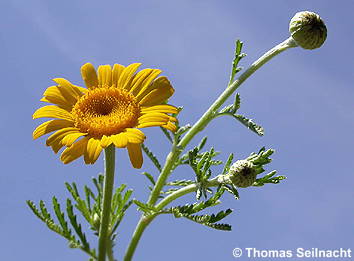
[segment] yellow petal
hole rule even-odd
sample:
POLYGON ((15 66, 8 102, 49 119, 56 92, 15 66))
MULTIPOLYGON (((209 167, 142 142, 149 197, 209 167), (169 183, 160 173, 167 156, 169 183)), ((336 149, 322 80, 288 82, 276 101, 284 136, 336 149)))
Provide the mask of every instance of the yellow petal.
POLYGON ((127 146, 128 140, 128 136, 124 133, 119 133, 121 134, 113 135, 112 134, 111 139, 114 145, 119 148, 125 148, 127 146))
POLYGON ((83 94, 78 93, 76 88, 67 80, 63 78, 56 78, 52 80, 57 83, 61 89, 66 92, 66 97, 71 104, 75 104, 77 101, 82 95, 83 94))
POLYGON ((143 140, 145 139, 145 135, 141 130, 134 128, 128 128, 125 130, 127 133, 131 133, 137 136, 143 140))
POLYGON ((165 125, 160 126, 162 127, 169 130, 173 132, 175 132, 177 129, 176 125, 175 125, 171 122, 169 122, 165 125))
POLYGON ((177 122, 177 118, 173 117, 174 116, 169 116, 169 121, 172 122, 177 122))
POLYGON ((62 139, 68 134, 73 133, 78 131, 76 130, 71 129, 67 128, 64 128, 66 129, 62 129, 51 135, 46 141, 46 145, 51 147, 55 153, 59 153, 57 152, 65 145, 63 144, 62 143, 62 139))
POLYGON ((100 140, 92 138, 88 141, 87 145, 86 150, 84 154, 84 160, 86 164, 94 164, 99 156, 102 150, 102 148, 100 144, 100 140))
POLYGON ((98 83, 100 87, 111 87, 112 83, 112 70, 110 65, 102 65, 98 67, 98 83))
POLYGON ((125 67, 122 65, 118 64, 114 64, 112 72, 112 85, 116 87, 121 88, 118 84, 118 83, 123 71, 124 71, 125 67))
POLYGON ((84 138, 75 143, 71 146, 65 149, 61 155, 60 160, 65 164, 67 164, 78 158, 84 154, 86 150, 87 144, 89 139, 88 137, 84 137, 84 138))
POLYGON ((50 146, 56 155, 57 152, 58 153, 61 148, 65 146, 61 143, 61 138, 59 138, 57 139, 53 141, 52 141, 50 146))
POLYGON ((73 122, 64 120, 49 120, 51 121, 47 121, 38 126, 33 132, 33 139, 36 139, 48 133, 67 127, 71 127, 73 126, 73 122))
POLYGON ((157 122, 148 122, 140 124, 139 124, 135 127, 140 128, 144 128, 148 127, 161 126, 165 125, 168 123, 159 121, 157 122))
POLYGON ((152 83, 156 78, 162 71, 157 69, 154 69, 150 75, 145 79, 142 85, 142 86, 137 94, 134 93, 134 94, 137 98, 139 100, 147 94, 151 89, 152 88, 154 88, 152 83))
POLYGON ((155 122, 159 121, 163 121, 168 122, 170 118, 171 117, 166 114, 157 112, 149 112, 151 113, 144 114, 138 118, 138 120, 139 124, 140 124, 151 121, 155 121, 155 122))
POLYGON ((128 142, 131 143, 137 144, 139 143, 143 143, 144 139, 145 141, 145 136, 143 132, 137 129, 131 128, 127 128, 125 134, 126 134, 128 138, 128 142))
POLYGON ((40 101, 49 103, 53 103, 60 108, 61 108, 67 111, 67 112, 71 112, 73 107, 73 105, 69 105, 69 104, 66 105, 57 103, 52 100, 51 101, 47 99, 44 97, 43 96, 40 100, 40 101))
POLYGON ((153 69, 147 68, 145 69, 144 69, 135 74, 132 80, 131 85, 130 92, 132 93, 138 88, 140 91, 141 86, 140 86, 143 81, 153 72, 153 69))
POLYGON ((159 86, 168 85, 170 85, 170 83, 166 76, 161 76, 156 79, 142 91, 136 96, 137 100, 139 101, 145 97, 148 93, 155 89, 159 88, 159 86))
POLYGON ((141 149, 141 145, 140 144, 136 144, 128 143, 127 146, 128 151, 130 160, 134 168, 140 169, 142 165, 143 161, 142 153, 141 149))
POLYGON ((149 106, 158 105, 166 101, 174 92, 174 90, 170 83, 166 77, 160 77, 152 84, 153 88, 153 89, 142 98, 139 103, 142 106, 149 106))
POLYGON ((111 138, 106 136, 107 135, 103 135, 101 139, 101 147, 104 148, 108 147, 112 142, 111 138))
POLYGON ((68 147, 72 145, 78 138, 83 136, 88 134, 86 133, 76 132, 78 133, 71 133, 66 135, 62 140, 62 144, 68 147))
POLYGON ((74 89, 79 95, 80 96, 81 96, 87 93, 88 91, 88 89, 84 88, 79 86, 73 85, 74 89))
POLYGON ((88 89, 93 89, 98 87, 98 80, 96 71, 94 67, 91 63, 85 63, 81 68, 81 74, 86 86, 87 86, 88 89))
POLYGON ((69 111, 77 101, 75 97, 71 97, 71 94, 66 91, 65 88, 63 88, 56 86, 52 86, 47 88, 43 95, 45 100, 42 97, 42 101, 50 102, 51 103, 59 105, 65 108, 69 111))
POLYGON ((57 140, 61 140, 60 141, 67 135, 71 133, 77 133, 80 131, 77 128, 73 127, 65 127, 67 128, 63 128, 54 133, 55 134, 50 135, 46 141, 46 145, 49 146, 51 146, 51 143, 57 140))
POLYGON ((144 69, 135 75, 133 80, 132 82, 132 86, 130 90, 130 94, 131 93, 135 96, 136 96, 140 93, 144 92, 144 91, 151 83, 162 71, 157 69, 144 69))
POLYGON ((44 97, 39 100, 41 101, 49 103, 52 103, 44 97))
POLYGON ((119 78, 117 87, 128 90, 129 91, 131 87, 130 82, 131 84, 132 77, 137 70, 141 63, 135 63, 126 67, 122 73, 121 77, 119 78))
POLYGON ((56 118, 71 121, 73 121, 72 116, 69 112, 64 109, 58 107, 58 106, 53 105, 49 105, 39 108, 38 111, 37 109, 33 115, 33 119, 42 118, 56 118))
POLYGON ((178 113, 178 109, 175 107, 171 105, 154 105, 156 106, 146 107, 141 108, 141 113, 145 114, 153 111, 154 112, 171 113, 175 114, 178 113))

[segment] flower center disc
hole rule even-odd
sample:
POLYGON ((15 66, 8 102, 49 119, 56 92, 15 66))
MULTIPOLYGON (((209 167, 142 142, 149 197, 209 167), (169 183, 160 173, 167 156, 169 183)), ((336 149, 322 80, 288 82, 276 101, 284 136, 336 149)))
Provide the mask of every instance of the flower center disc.
POLYGON ((136 126, 138 118, 140 115, 140 109, 139 105, 136 101, 134 96, 124 90, 113 87, 108 88, 97 88, 89 92, 85 95, 81 97, 79 101, 75 105, 71 111, 75 121, 75 127, 79 128, 81 132, 88 133, 90 136, 100 138, 104 135, 108 136, 120 133, 126 128, 132 127, 136 126))

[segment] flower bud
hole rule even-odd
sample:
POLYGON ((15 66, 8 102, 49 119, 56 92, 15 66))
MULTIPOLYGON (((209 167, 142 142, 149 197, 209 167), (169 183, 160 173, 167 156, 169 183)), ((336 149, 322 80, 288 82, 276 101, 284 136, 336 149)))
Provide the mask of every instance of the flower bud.
POLYGON ((100 227, 100 218, 97 213, 94 213, 92 218, 92 222, 93 228, 94 228, 98 231, 100 227))
POLYGON ((297 44, 301 47, 305 49, 314 49, 318 48, 325 42, 327 35, 327 30, 326 26, 323 21, 318 14, 312 12, 306 11, 302 11, 304 12, 299 12, 295 14, 295 15, 291 20, 289 26, 289 31, 292 37, 297 44))
POLYGON ((245 160, 237 160, 231 167, 228 174, 229 176, 230 181, 237 187, 245 188, 253 185, 253 184, 256 180, 257 173, 256 172, 254 168, 254 166, 252 162, 245 160))

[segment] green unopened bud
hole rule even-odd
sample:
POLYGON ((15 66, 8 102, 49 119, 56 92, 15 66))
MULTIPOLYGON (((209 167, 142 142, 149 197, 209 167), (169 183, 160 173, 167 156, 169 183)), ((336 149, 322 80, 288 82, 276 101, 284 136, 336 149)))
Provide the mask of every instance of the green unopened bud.
POLYGON ((232 183, 237 187, 245 188, 253 185, 253 184, 256 180, 257 173, 256 172, 254 168, 254 166, 252 162, 245 160, 237 160, 231 167, 229 171, 229 178, 232 183))
POLYGON ((94 228, 98 231, 100 227, 100 218, 98 214, 96 213, 95 212, 92 218, 92 224, 94 228))
POLYGON ((305 49, 314 49, 318 48, 325 42, 327 35, 327 30, 326 26, 323 21, 318 14, 312 12, 306 11, 302 11, 304 12, 299 12, 295 14, 295 15, 291 20, 289 26, 289 31, 292 37, 297 44, 301 47, 305 49))

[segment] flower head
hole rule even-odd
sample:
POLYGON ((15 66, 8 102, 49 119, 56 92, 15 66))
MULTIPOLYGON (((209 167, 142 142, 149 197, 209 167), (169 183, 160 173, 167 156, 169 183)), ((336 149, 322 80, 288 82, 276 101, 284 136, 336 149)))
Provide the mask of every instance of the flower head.
POLYGON ((60 158, 63 163, 67 164, 82 156, 86 164, 93 164, 99 156, 102 150, 112 144, 119 148, 127 148, 132 166, 139 169, 143 161, 141 149, 141 145, 145 139, 144 133, 138 129, 147 127, 160 126, 172 131, 176 131, 176 118, 170 115, 178 112, 176 107, 166 104, 167 99, 174 93, 174 89, 166 77, 157 77, 162 72, 158 69, 144 69, 137 73, 137 69, 141 64, 135 63, 125 67, 116 63, 113 67, 106 65, 99 66, 97 72, 91 63, 87 63, 81 67, 81 74, 87 88, 77 86, 62 78, 53 79, 57 85, 47 88, 43 95, 42 101, 54 104, 41 107, 33 114, 33 118, 55 118, 39 125, 33 132, 34 139, 51 132, 55 132, 46 140, 46 145, 51 147, 56 154, 61 148, 65 147, 60 158))
POLYGON ((234 185, 238 187, 245 188, 253 185, 253 184, 256 180, 257 173, 256 172, 254 168, 254 164, 250 161, 246 160, 237 160, 231 167, 228 174, 230 180, 234 185))
POLYGON ((304 12, 299 12, 295 14, 295 15, 291 20, 289 26, 289 30, 294 41, 301 47, 305 49, 315 49, 320 47, 325 42, 327 35, 327 30, 326 26, 323 21, 317 13, 306 11, 302 11, 304 12))

